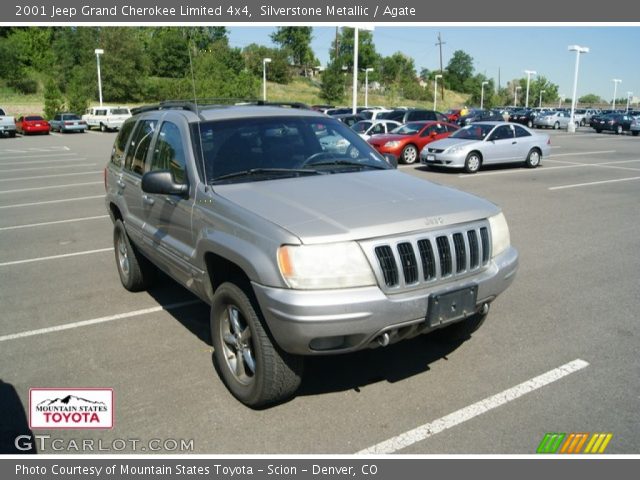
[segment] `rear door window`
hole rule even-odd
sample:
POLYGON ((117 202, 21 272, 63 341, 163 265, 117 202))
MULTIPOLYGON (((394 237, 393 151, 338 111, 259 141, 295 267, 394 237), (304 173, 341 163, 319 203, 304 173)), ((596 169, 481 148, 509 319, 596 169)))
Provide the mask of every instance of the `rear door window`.
POLYGON ((125 162, 125 169, 130 171, 135 174, 140 175, 144 174, 144 167, 145 161, 155 129, 156 124, 156 120, 141 120, 137 125, 134 131, 131 139, 128 145, 127 154, 125 162))
POLYGON ((187 179, 184 148, 179 128, 174 124, 170 122, 163 122, 156 141, 151 164, 151 171, 158 170, 167 170, 171 172, 174 180, 177 183, 184 184, 187 179))

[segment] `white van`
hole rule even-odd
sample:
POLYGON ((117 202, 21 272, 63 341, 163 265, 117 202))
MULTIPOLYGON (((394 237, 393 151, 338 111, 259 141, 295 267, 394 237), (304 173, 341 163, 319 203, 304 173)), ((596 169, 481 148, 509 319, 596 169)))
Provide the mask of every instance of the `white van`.
POLYGON ((86 111, 82 118, 87 124, 89 129, 94 128, 98 128, 102 131, 113 130, 119 130, 126 119, 131 118, 131 113, 128 107, 116 106, 103 106, 101 107, 92 107, 86 110, 86 111))

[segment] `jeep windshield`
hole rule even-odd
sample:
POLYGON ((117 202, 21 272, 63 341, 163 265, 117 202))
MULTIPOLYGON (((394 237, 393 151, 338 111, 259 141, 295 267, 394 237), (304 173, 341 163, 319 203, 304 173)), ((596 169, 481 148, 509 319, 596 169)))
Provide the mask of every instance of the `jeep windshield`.
POLYGON ((199 161, 198 168, 204 168, 207 183, 232 183, 278 179, 311 175, 341 173, 392 168, 386 160, 376 152, 350 128, 332 118, 292 116, 288 117, 262 117, 202 122, 194 130, 194 148, 204 161, 199 161), (196 141, 199 132, 200 142, 196 141))

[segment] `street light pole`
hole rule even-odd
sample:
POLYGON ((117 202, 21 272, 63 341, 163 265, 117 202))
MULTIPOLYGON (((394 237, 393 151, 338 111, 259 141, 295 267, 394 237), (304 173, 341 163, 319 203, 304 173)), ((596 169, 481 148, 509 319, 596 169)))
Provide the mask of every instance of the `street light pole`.
POLYGON ((442 78, 444 76, 441 74, 437 74, 435 75, 434 90, 434 108, 433 106, 434 111, 437 111, 437 86, 438 78, 442 78))
POLYGON ((100 59, 100 55, 105 53, 103 49, 95 49, 94 52, 96 54, 97 62, 98 87, 99 89, 99 102, 101 108, 103 106, 102 87, 101 78, 100 59))
POLYGON ((627 100, 626 111, 628 114, 630 107, 630 99, 633 93, 633 92, 628 91, 627 94, 627 100))
POLYGON ((526 93, 525 108, 528 108, 529 95, 530 83, 531 76, 537 74, 537 72, 532 70, 526 70, 523 72, 527 74, 527 84, 526 93))
POLYGON ((272 62, 271 58, 263 58, 263 101, 267 102, 266 101, 267 97, 266 96, 266 64, 272 62))
POLYGON ((480 109, 483 109, 484 93, 484 86, 488 84, 490 82, 486 81, 483 81, 481 85, 481 100, 480 109))
POLYGON ((372 68, 365 68, 365 108, 368 108, 368 76, 369 72, 371 72, 375 70, 372 68))
POLYGON ((545 94, 546 90, 541 90, 540 93, 539 104, 539 108, 543 107, 542 106, 542 96, 544 92, 545 94))
POLYGON ((567 97, 563 94, 562 93, 559 97, 558 109, 559 108, 561 108, 561 105, 564 100, 567 97))
POLYGON ((589 48, 576 45, 571 45, 567 47, 569 51, 576 51, 576 60, 574 74, 574 78, 572 100, 570 119, 567 129, 568 132, 573 133, 575 132, 575 126, 574 119, 576 102, 577 88, 580 54, 583 53, 589 53, 589 48))
POLYGON ((612 79, 612 80, 614 83, 614 92, 612 106, 612 110, 616 111, 615 110, 616 99, 617 91, 617 85, 623 80, 619 79, 612 79))
POLYGON ((514 107, 518 106, 517 105, 518 95, 518 91, 521 90, 522 87, 520 86, 516 86, 514 92, 514 107))

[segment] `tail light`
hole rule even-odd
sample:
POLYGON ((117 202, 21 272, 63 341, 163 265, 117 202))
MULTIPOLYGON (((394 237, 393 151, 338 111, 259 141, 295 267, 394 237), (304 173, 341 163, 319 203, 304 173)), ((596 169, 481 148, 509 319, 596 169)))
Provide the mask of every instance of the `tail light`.
POLYGON ((69 121, 65 121, 64 124, 65 125, 73 125, 73 122, 69 121))

